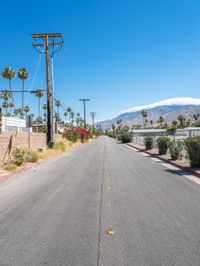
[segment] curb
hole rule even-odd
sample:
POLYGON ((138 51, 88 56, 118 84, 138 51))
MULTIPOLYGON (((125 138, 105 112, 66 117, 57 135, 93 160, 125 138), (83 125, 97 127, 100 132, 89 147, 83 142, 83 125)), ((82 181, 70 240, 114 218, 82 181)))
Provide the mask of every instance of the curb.
POLYGON ((148 151, 141 149, 139 149, 139 148, 135 146, 130 144, 126 144, 126 145, 138 150, 139 151, 144 152, 152 157, 155 157, 165 162, 166 163, 170 164, 178 168, 195 176, 199 178, 200 178, 200 173, 198 173, 191 169, 192 168, 185 167, 179 164, 169 160, 165 159, 158 155, 149 153, 148 151))
POLYGON ((37 163, 32 163, 28 165, 26 165, 23 167, 19 169, 14 170, 13 172, 5 173, 1 175, 0 176, 0 182, 14 175, 29 169, 33 168, 34 166, 39 164, 43 162, 35 162, 37 163))

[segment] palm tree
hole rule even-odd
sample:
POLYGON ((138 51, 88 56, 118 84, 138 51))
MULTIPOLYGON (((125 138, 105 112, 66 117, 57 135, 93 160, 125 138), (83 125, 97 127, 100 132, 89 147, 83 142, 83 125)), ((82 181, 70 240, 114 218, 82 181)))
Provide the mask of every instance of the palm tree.
POLYGON ((112 124, 112 130, 114 131, 116 127, 114 126, 116 125, 112 124))
POLYGON ((177 117, 177 119, 179 122, 179 124, 180 128, 184 128, 186 125, 186 117, 181 114, 177 117))
POLYGON ((6 109, 6 116, 8 116, 8 112, 9 104, 7 101, 5 101, 2 103, 2 107, 6 109))
POLYGON ((68 113, 66 112, 64 112, 65 120, 66 120, 68 113))
POLYGON ((30 111, 30 107, 29 106, 25 106, 24 111, 26 114, 27 116, 27 113, 31 112, 30 111))
POLYGON ((75 114, 72 110, 71 112, 71 121, 72 127, 74 122, 74 116, 75 114))
POLYGON ((29 72, 24 68, 20 68, 18 72, 17 71, 18 79, 19 77, 22 81, 22 118, 24 114, 24 81, 29 78, 29 72))
POLYGON ((71 107, 68 107, 67 110, 69 117, 69 123, 70 121, 71 114, 72 110, 71 107))
POLYGON ((198 119, 198 115, 194 114, 193 117, 195 121, 196 123, 198 119))
POLYGON ((79 126, 82 127, 83 127, 83 118, 81 116, 79 119, 79 126))
POLYGON ((56 103, 55 104, 57 108, 58 118, 58 122, 60 119, 59 107, 61 106, 61 105, 60 101, 56 100, 56 103))
POLYGON ((10 114, 12 113, 12 109, 14 106, 15 105, 11 102, 10 104, 9 102, 10 114))
POLYGON ((9 85, 10 91, 11 96, 14 109, 15 111, 14 99, 12 91, 12 84, 11 80, 16 76, 16 74, 12 67, 6 67, 2 73, 2 77, 8 80, 9 81, 9 85))
POLYGON ((159 123, 161 127, 162 127, 164 120, 164 119, 161 115, 158 120, 159 123))
POLYGON ((153 127, 153 120, 150 120, 151 127, 153 127))
POLYGON ((144 128, 146 128, 146 124, 148 115, 148 112, 143 110, 142 109, 141 114, 143 118, 143 124, 144 128))
POLYGON ((37 89, 35 93, 36 97, 38 97, 38 117, 40 117, 40 104, 41 98, 42 98, 44 94, 43 90, 39 89, 37 89))

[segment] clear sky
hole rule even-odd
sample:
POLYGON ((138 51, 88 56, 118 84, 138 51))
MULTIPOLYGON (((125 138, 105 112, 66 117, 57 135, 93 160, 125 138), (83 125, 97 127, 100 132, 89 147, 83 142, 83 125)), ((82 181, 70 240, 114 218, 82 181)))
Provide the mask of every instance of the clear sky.
MULTIPOLYGON (((62 32, 65 43, 63 49, 54 56, 55 68, 55 88, 56 94, 67 106, 71 106, 75 112, 82 111, 82 106, 78 99, 84 97, 90 98, 92 102, 88 103, 88 112, 95 111, 99 120, 112 117, 122 110, 137 105, 142 105, 173 97, 199 97, 200 93, 200 0, 92 0, 26 1, 12 1, 1 1, 1 14, 0 70, 7 66, 13 66, 16 70, 22 67, 26 67, 32 76, 26 83, 26 89, 45 88, 45 57, 36 52, 32 46, 31 33, 50 32, 62 32)), ((36 110, 36 98, 32 96, 26 96, 26 103, 31 105, 32 111, 36 110)), ((16 78, 13 82, 13 86, 16 90, 22 85, 16 78)), ((0 88, 7 88, 7 82, 0 78, 0 88)))

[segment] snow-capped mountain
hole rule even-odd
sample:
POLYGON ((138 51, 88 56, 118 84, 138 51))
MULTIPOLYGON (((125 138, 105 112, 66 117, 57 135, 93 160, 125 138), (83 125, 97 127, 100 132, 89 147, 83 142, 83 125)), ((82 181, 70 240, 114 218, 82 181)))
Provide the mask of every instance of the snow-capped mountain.
POLYGON ((173 98, 150 104, 149 105, 137 106, 124 110, 123 110, 115 117, 114 118, 99 122, 103 129, 106 129, 111 128, 112 124, 116 123, 117 120, 120 119, 124 122, 122 123, 125 124, 132 126, 138 124, 142 124, 142 120, 141 111, 144 110, 148 112, 148 121, 153 120, 155 124, 156 122, 160 116, 163 116, 166 122, 168 123, 176 119, 178 115, 182 114, 188 118, 189 119, 193 119, 193 115, 199 113, 200 113, 200 99, 196 98, 192 98, 184 97, 182 98, 173 98))

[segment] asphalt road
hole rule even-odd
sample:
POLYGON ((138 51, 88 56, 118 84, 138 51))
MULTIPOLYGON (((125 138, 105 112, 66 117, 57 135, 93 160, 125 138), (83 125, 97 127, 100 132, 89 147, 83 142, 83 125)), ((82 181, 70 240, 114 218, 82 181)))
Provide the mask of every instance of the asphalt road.
POLYGON ((106 137, 101 137, 96 141, 78 148, 60 158, 50 160, 22 173, 16 175, 0 183, 0 266, 35 266, 39 265, 62 266, 66 265, 83 266, 140 266, 144 265, 157 266, 165 265, 200 266, 200 185, 188 180, 182 176, 121 144, 117 143, 113 140, 106 137), (114 230, 114 235, 106 234, 109 229, 114 230))

